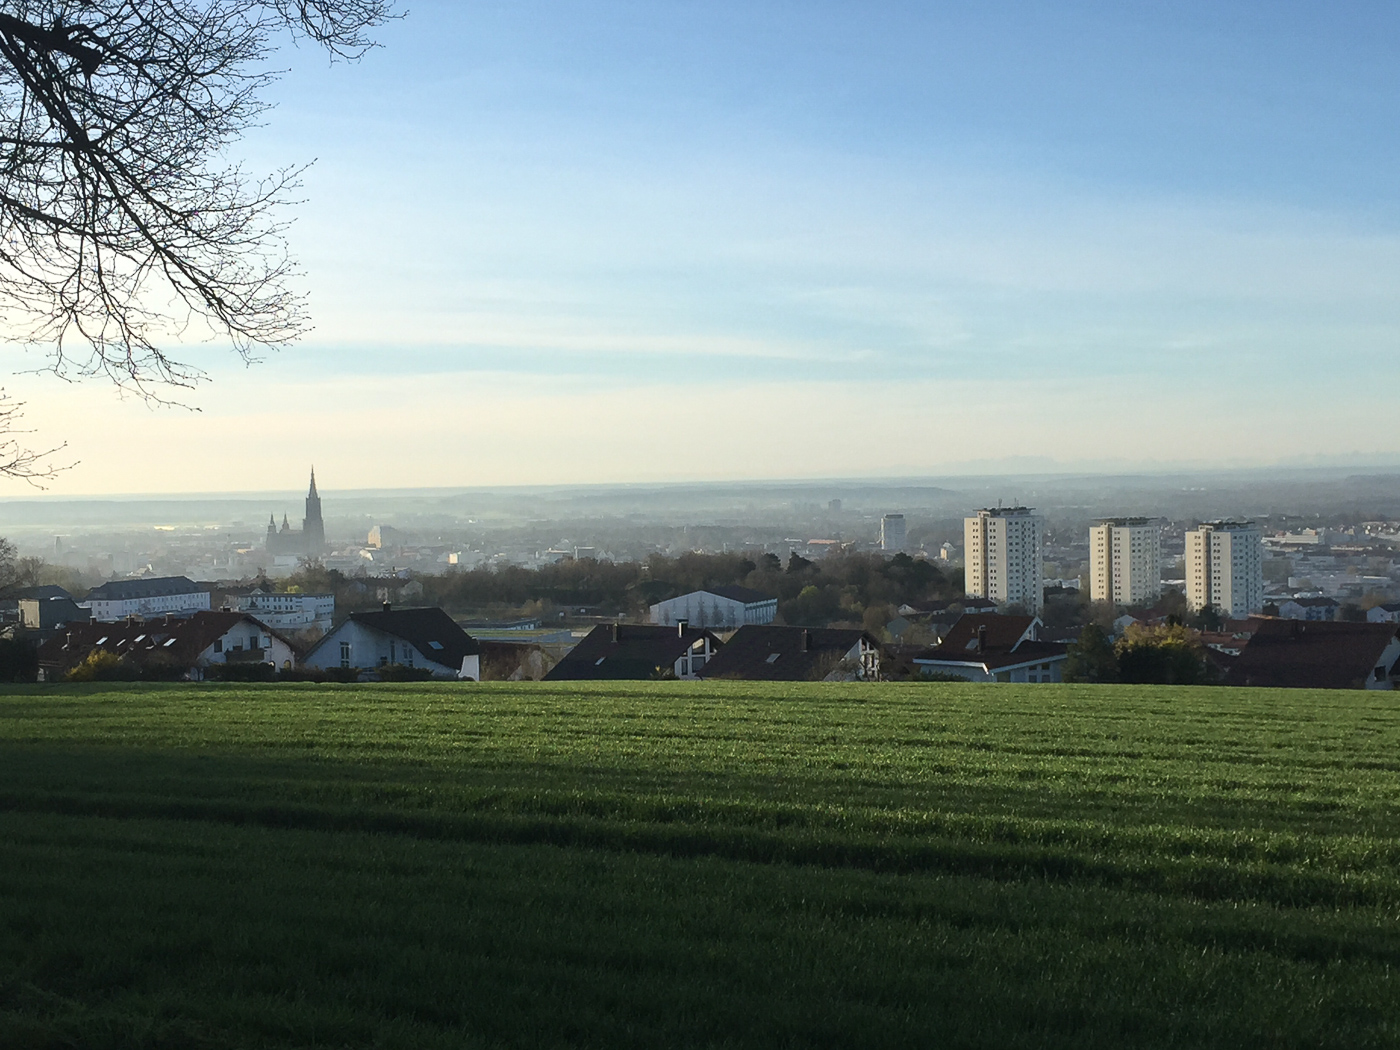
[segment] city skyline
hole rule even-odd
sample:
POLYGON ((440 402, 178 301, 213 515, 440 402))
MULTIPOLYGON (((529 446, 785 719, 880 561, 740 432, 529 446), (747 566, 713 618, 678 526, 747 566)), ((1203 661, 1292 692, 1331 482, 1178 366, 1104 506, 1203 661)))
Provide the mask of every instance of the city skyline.
MULTIPOLYGON (((195 492, 291 487, 275 473, 291 452, 357 488, 951 474, 1036 463, 1063 470, 1319 462, 1400 464, 1400 435, 1367 421, 1360 393, 1400 380, 1394 286, 1400 274, 1400 203, 1389 117, 1399 92, 1390 52, 1400 18, 1385 5, 1275 6, 1187 4, 1156 12, 1108 5, 987 5, 973 12, 905 5, 514 5, 496 8, 425 3, 382 32, 383 47, 358 64, 327 67, 322 56, 292 49, 264 128, 232 149, 254 173, 313 159, 291 233, 316 327, 307 339, 249 369, 214 346, 188 349, 212 380, 186 397, 198 413, 117 399, 109 388, 22 374, 6 380, 40 446, 69 441, 53 494, 195 492)), ((39 354, 9 349, 7 372, 36 368, 39 354)))

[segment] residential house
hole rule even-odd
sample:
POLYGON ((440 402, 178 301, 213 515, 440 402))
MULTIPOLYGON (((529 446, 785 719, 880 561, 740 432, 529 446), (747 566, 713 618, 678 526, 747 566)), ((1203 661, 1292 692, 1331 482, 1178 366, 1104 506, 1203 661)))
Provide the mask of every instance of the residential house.
POLYGON ((111 581, 91 590, 79 606, 89 611, 90 618, 104 622, 113 622, 133 616, 148 617, 170 614, 183 614, 210 610, 210 588, 197 584, 183 576, 174 577, 144 578, 111 581))
POLYGON ((752 589, 736 586, 716 586, 678 596, 650 606, 650 620, 653 624, 671 626, 685 622, 701 628, 735 628, 745 625, 769 624, 774 620, 777 610, 777 598, 752 589))
POLYGON ((1065 644, 1039 641, 1040 620, 1037 616, 963 615, 954 625, 941 643, 914 657, 913 662, 920 674, 954 675, 975 682, 1045 683, 1062 681, 1062 667, 1069 649, 1065 644))
POLYGON ((237 663, 266 663, 282 669, 294 666, 297 658, 290 643, 262 622, 244 613, 204 610, 182 618, 173 615, 144 619, 133 617, 119 622, 86 622, 70 624, 57 632, 39 647, 39 667, 44 680, 55 680, 99 650, 111 653, 139 666, 156 665, 180 669, 187 679, 200 680, 211 665, 237 663))
POLYGON ((896 611, 899 615, 911 618, 926 617, 958 616, 967 613, 994 613, 998 606, 994 600, 974 597, 964 597, 950 600, 913 601, 901 604, 896 611))
POLYGON ((1302 598, 1290 598, 1278 603, 1278 614, 1282 619, 1321 622, 1334 621, 1341 607, 1336 600, 1328 597, 1304 597, 1302 598))
POLYGON ((1390 623, 1328 622, 1270 619, 1261 622, 1231 667, 1226 680, 1229 685, 1334 689, 1394 689, 1400 678, 1400 629, 1390 623))
POLYGON ((586 636, 545 675, 545 681, 594 680, 645 680, 671 673, 678 679, 693 680, 720 649, 722 644, 717 636, 707 629, 682 622, 674 626, 619 624, 600 624, 586 636))
POLYGON ((396 610, 386 602, 382 611, 354 613, 317 643, 302 661, 304 666, 321 669, 339 668, 368 670, 391 665, 428 669, 435 678, 481 681, 480 645, 440 608, 431 607, 396 610))
POLYGON ((764 681, 815 681, 851 678, 876 679, 880 672, 880 645, 868 632, 857 629, 808 628, 770 625, 740 627, 701 671, 701 677, 764 681))
POLYGON ((1367 611, 1367 621, 1373 623, 1400 623, 1400 602, 1380 604, 1367 611))

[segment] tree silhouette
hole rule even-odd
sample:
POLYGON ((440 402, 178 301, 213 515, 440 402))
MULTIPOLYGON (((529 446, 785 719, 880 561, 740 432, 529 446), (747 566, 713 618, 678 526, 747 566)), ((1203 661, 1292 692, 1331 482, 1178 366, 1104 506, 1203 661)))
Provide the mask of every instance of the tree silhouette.
MULTIPOLYGON (((190 387, 203 373, 171 357, 166 347, 184 333, 227 339, 245 359, 258 347, 277 347, 296 339, 306 328, 304 302, 287 284, 293 270, 280 209, 291 202, 301 168, 289 167, 256 179, 227 157, 229 146, 266 110, 261 95, 276 75, 266 64, 280 42, 309 38, 336 58, 355 59, 373 44, 369 33, 391 16, 389 0, 0 0, 0 303, 9 336, 44 349, 48 368, 63 377, 104 376, 123 387, 159 401, 171 387, 190 387)), ((0 474, 26 476, 23 469, 0 464, 0 474)))

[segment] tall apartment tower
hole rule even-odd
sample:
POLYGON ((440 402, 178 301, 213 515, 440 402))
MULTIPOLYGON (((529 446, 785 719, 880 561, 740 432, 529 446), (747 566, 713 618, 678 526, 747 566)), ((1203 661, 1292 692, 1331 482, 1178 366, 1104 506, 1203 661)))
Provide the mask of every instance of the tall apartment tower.
POLYGON ((321 509, 321 501, 317 491, 314 470, 314 466, 311 471, 309 491, 305 503, 305 516, 303 520, 303 543, 306 555, 313 557, 321 554, 325 547, 325 535, 321 509))
POLYGON ((1018 604, 1037 616, 1043 607, 1043 550, 1044 518, 1026 507, 978 510, 976 516, 965 518, 965 591, 968 596, 986 598, 1001 604, 1018 604))
POLYGON ((899 513, 885 514, 881 521, 881 549, 885 551, 902 551, 906 549, 907 541, 906 525, 904 515, 899 513))
POLYGON ((1102 520, 1090 528, 1090 599, 1099 602, 1110 602, 1119 606, 1148 606, 1161 597, 1161 541, 1162 527, 1160 519, 1124 518, 1102 520))
POLYGON ((1194 612, 1213 605, 1223 616, 1242 618, 1262 609, 1264 600, 1262 529, 1252 522, 1217 521, 1203 524, 1186 534, 1186 583, 1188 606, 1194 612))

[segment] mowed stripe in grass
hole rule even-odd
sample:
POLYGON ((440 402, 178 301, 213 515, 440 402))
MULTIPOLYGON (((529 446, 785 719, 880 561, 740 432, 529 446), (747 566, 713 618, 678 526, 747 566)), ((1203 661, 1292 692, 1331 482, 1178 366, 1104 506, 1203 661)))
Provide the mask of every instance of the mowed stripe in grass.
POLYGON ((509 1044, 927 1045, 932 1025, 953 1045, 1236 1045, 1254 1038, 1285 1045, 1386 1045, 1395 1039, 1400 785, 1400 704, 1386 694, 1044 687, 722 685, 117 688, 20 692, 0 699, 0 805, 6 861, 0 891, 7 916, 0 1008, 31 1035, 111 1032, 117 1046, 199 1037, 217 1045, 460 1045, 466 1038, 509 1044))

